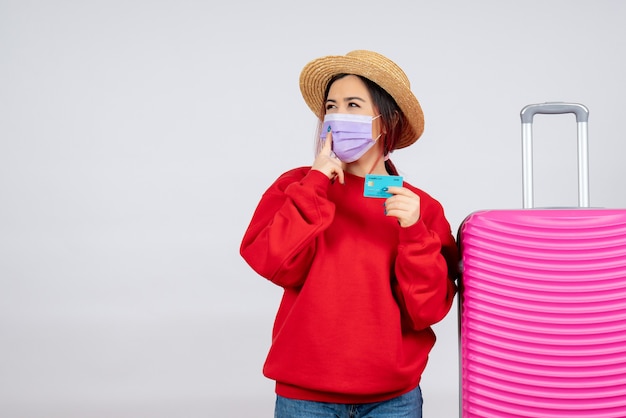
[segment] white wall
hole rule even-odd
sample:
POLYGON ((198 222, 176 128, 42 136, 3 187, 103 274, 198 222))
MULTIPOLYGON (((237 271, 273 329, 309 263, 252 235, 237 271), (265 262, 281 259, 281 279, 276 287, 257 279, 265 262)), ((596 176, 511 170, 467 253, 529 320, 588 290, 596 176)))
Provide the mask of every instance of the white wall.
MULTIPOLYGON (((624 109, 626 62, 626 3, 616 0, 506 1, 326 1, 306 3, 285 0, 212 2, 187 0, 73 1, 0 0, 0 416, 14 418, 272 416, 273 384, 260 374, 281 291, 251 271, 238 254, 238 245, 262 191, 285 169, 311 163, 315 120, 301 98, 297 84, 300 70, 312 58, 364 48, 382 52, 405 69, 426 114, 426 132, 417 144, 392 156, 407 180, 433 194, 444 204, 454 230, 475 209, 521 207, 520 109, 527 104, 548 101, 579 101, 590 108, 591 205, 626 209, 624 109)), ((572 116, 536 117, 535 132, 537 191, 538 206, 576 205, 575 130, 572 116)), ((454 417, 458 409, 457 308, 436 329, 439 338, 423 381, 426 417, 454 417)))

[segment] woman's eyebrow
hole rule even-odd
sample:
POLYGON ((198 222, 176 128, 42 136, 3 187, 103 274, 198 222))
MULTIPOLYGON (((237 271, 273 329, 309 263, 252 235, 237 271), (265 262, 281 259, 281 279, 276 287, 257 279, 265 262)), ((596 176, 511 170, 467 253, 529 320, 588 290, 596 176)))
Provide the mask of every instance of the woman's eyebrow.
POLYGON ((365 102, 365 100, 359 97, 355 96, 353 97, 348 97, 343 100, 346 102, 356 100, 363 102, 365 102))
MULTIPOLYGON (((348 102, 350 101, 357 100, 362 102, 366 102, 365 100, 357 96, 352 96, 354 97, 347 97, 343 99, 344 102, 348 102)), ((333 99, 327 99, 326 102, 327 103, 329 102, 336 103, 337 101, 333 99)))

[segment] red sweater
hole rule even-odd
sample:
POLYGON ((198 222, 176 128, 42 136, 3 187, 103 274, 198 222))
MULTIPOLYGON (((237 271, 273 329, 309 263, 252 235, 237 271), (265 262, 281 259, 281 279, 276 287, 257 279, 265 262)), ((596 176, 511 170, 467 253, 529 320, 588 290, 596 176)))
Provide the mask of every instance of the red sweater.
POLYGON ((401 228, 396 219, 384 215, 384 199, 363 197, 364 178, 345 173, 345 185, 331 181, 322 173, 303 166, 285 173, 264 193, 241 243, 240 254, 256 272, 285 289, 275 321, 272 342, 264 367, 264 375, 276 381, 276 393, 287 398, 339 403, 379 402, 405 393, 418 386, 435 338, 431 325, 441 320, 450 310, 456 290, 453 279, 458 259, 456 243, 440 204, 429 195, 405 182, 405 186, 421 197, 421 218, 414 226, 401 228))

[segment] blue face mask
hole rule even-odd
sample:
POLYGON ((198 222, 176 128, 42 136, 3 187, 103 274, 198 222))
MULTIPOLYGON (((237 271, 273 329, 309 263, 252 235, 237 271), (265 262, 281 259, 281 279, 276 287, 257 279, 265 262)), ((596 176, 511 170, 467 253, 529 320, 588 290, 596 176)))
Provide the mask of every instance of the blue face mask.
POLYGON ((373 117, 365 115, 347 114, 326 114, 325 115, 320 137, 323 141, 329 131, 332 133, 333 151, 340 160, 345 163, 350 163, 359 159, 373 146, 380 135, 376 138, 372 138, 372 121, 381 115, 373 117))

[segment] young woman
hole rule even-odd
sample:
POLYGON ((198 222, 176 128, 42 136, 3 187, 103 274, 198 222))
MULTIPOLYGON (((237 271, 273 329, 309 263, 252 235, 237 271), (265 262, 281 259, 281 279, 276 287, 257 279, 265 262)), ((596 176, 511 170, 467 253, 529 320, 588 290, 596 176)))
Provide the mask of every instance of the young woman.
POLYGON ((311 61, 301 70, 300 85, 304 100, 320 119, 318 154, 310 167, 295 168, 281 175, 263 194, 241 243, 240 254, 256 272, 285 290, 275 320, 272 343, 264 367, 264 375, 276 381, 276 399, 275 417, 421 417, 422 398, 419 383, 435 338, 431 325, 443 319, 450 309, 456 289, 454 282, 458 258, 456 244, 440 203, 425 192, 405 182, 385 189, 389 197, 366 197, 363 192, 373 175, 378 177, 399 174, 389 158, 391 151, 413 144, 423 133, 423 113, 404 72, 392 61, 375 52, 360 50, 341 56, 328 56, 311 61))

